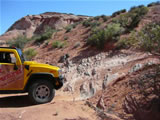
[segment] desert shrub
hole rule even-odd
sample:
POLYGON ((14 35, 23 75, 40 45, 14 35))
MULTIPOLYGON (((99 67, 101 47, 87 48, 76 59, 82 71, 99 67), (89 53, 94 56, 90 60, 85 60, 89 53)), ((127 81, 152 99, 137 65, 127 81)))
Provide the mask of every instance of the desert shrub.
POLYGON ((91 36, 91 37, 88 38, 87 43, 91 45, 95 46, 101 49, 102 48, 103 48, 106 41, 106 39, 105 30, 101 30, 99 31, 91 36))
POLYGON ((138 36, 138 39, 142 48, 147 51, 152 52, 158 53, 160 50, 160 24, 154 23, 153 23, 146 25, 138 34, 139 38, 138 36))
POLYGON ((91 35, 95 34, 96 33, 100 30, 100 28, 96 26, 96 27, 91 28, 91 35))
POLYGON ((137 27, 137 26, 142 18, 143 18, 144 15, 147 14, 148 10, 148 8, 143 6, 140 6, 136 7, 132 7, 128 13, 121 15, 119 16, 121 17, 115 18, 111 21, 114 23, 118 23, 122 25, 121 26, 125 28, 126 32, 128 32, 132 30, 136 27, 137 27))
POLYGON ((64 36, 64 40, 68 40, 68 36, 64 36))
POLYGON ((129 14, 122 14, 124 15, 120 15, 119 18, 113 18, 112 21, 114 23, 120 24, 122 27, 127 28, 129 25, 131 20, 128 15, 129 14))
POLYGON ((101 49, 103 49, 104 46, 106 42, 112 41, 113 40, 117 40, 117 37, 121 34, 122 34, 124 30, 120 25, 121 24, 109 24, 106 29, 100 30, 94 33, 88 38, 87 43, 91 45, 93 45, 101 49))
POLYGON ((122 9, 122 10, 117 11, 113 13, 111 17, 114 17, 121 14, 121 13, 125 13, 126 11, 126 9, 122 9))
POLYGON ((153 2, 147 5, 147 7, 155 6, 156 5, 160 5, 160 1, 156 1, 158 2, 153 2))
POLYGON ((129 37, 122 39, 117 42, 117 46, 120 47, 132 47, 130 46, 134 47, 139 48, 145 51, 152 52, 150 53, 158 54, 160 51, 160 24, 156 23, 151 23, 147 25, 139 31, 138 32, 134 31, 132 31, 130 35, 129 36, 129 37))
POLYGON ((93 28, 100 25, 102 23, 95 21, 97 22, 91 22, 90 24, 91 28, 93 28))
POLYGON ((83 21, 82 25, 86 27, 89 27, 91 24, 92 23, 88 20, 84 20, 86 21, 83 21))
POLYGON ((145 7, 144 5, 140 5, 138 6, 134 6, 130 8, 129 12, 130 12, 137 9, 145 7))
POLYGON ((78 22, 71 25, 73 26, 71 27, 76 28, 76 26, 80 23, 78 22))
POLYGON ((101 15, 101 17, 105 23, 110 17, 109 16, 101 15))
POLYGON ((66 42, 56 41, 55 40, 52 44, 52 48, 63 48, 66 44, 66 42))
POLYGON ((72 25, 69 25, 65 27, 66 33, 71 31, 73 27, 72 25))
POLYGON ((30 41, 31 40, 25 37, 27 36, 18 36, 18 37, 8 41, 7 43, 11 48, 13 46, 18 48, 23 49, 26 43, 30 41))
POLYGON ((28 48, 28 49, 24 51, 24 55, 27 60, 31 60, 35 55, 36 57, 37 51, 36 50, 32 48, 28 48))
POLYGON ((69 32, 74 28, 76 28, 76 27, 79 23, 78 21, 77 23, 71 24, 65 27, 66 33, 69 32))
POLYGON ((44 33, 43 33, 40 35, 34 36, 33 39, 34 39, 36 43, 41 43, 45 41, 46 40, 50 39, 51 38, 53 33, 58 31, 56 31, 56 30, 49 27, 45 27, 47 28, 45 29, 44 33))
POLYGON ((119 48, 127 48, 132 47, 139 48, 139 46, 138 33, 136 31, 132 31, 128 37, 124 37, 118 40, 116 44, 116 47, 119 48))
POLYGON ((94 21, 90 21, 92 20, 90 19, 83 21, 82 25, 86 27, 95 27, 100 25, 101 23, 97 21, 93 22, 94 21))
POLYGON ((132 29, 136 27, 137 27, 138 24, 144 15, 148 12, 148 8, 143 6, 141 7, 137 7, 133 9, 130 10, 129 15, 132 21, 131 22, 129 26, 130 29, 132 29))
POLYGON ((94 20, 98 20, 102 17, 100 16, 96 16, 95 18, 94 16, 94 20))

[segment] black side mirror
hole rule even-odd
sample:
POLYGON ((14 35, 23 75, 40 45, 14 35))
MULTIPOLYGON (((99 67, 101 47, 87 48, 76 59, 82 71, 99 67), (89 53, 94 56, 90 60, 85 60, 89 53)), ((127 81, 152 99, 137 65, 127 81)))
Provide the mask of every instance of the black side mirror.
POLYGON ((18 70, 18 65, 17 67, 16 63, 14 63, 14 70, 18 70))

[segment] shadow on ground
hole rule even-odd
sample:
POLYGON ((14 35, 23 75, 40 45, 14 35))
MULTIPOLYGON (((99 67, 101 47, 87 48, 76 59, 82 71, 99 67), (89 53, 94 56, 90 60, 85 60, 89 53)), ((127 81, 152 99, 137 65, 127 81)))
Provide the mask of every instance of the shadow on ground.
POLYGON ((0 108, 6 108, 19 107, 23 107, 32 106, 33 105, 30 101, 28 97, 28 95, 20 95, 18 96, 9 96, 1 97, 0 100, 0 108))

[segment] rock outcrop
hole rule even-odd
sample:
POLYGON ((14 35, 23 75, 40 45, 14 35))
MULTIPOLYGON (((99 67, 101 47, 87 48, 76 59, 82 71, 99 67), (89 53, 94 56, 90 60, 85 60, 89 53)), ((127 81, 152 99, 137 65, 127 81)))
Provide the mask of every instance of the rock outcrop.
POLYGON ((67 26, 67 25, 76 23, 84 20, 90 18, 87 16, 77 16, 72 14, 68 14, 52 12, 47 12, 42 14, 36 15, 28 15, 15 22, 7 31, 7 32, 3 34, 0 38, 0 40, 7 40, 18 36, 19 35, 26 35, 28 37, 32 37, 33 35, 43 33, 47 26, 48 26, 54 29, 58 30, 62 29, 67 26))

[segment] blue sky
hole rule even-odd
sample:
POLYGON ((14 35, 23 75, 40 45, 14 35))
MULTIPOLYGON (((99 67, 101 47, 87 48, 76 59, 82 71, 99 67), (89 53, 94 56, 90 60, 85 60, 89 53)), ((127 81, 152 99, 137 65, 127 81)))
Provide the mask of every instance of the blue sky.
POLYGON ((150 4, 149 3, 157 1, 158 0, 0 0, 0 35, 4 33, 14 22, 23 17, 27 15, 40 14, 40 13, 49 12, 55 12, 68 13, 72 13, 78 15, 82 15, 95 16, 104 14, 106 15, 110 15, 114 12, 121 9, 125 9, 124 8, 128 10, 130 7, 139 5, 143 4, 144 5, 150 4))

